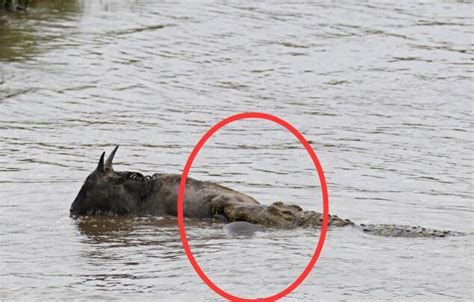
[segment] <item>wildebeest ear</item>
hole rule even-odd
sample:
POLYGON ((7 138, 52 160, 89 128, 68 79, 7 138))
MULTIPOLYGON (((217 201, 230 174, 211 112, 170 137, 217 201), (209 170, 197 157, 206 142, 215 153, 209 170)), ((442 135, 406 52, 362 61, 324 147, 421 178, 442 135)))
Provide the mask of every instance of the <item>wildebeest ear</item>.
POLYGON ((97 167, 96 170, 99 173, 103 173, 105 172, 104 167, 104 160, 105 152, 103 152, 101 156, 97 167))
POLYGON ((108 171, 113 171, 113 167, 112 163, 116 152, 119 146, 117 145, 108 157, 105 163, 105 171, 110 172, 108 171))

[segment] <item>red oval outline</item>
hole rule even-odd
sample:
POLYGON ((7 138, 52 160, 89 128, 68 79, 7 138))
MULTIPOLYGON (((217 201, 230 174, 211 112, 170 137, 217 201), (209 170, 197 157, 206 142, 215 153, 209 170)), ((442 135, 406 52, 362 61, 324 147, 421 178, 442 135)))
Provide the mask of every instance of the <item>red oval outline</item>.
POLYGON ((215 292, 226 299, 233 301, 274 301, 283 298, 297 288, 310 273, 317 261, 321 253, 326 237, 328 222, 329 205, 327 187, 324 172, 316 154, 308 142, 300 132, 287 122, 273 115, 259 112, 244 112, 227 117, 216 124, 206 132, 193 149, 187 161, 182 174, 179 186, 177 206, 179 231, 184 250, 189 261, 200 278, 215 292), (312 160, 319 177, 323 200, 323 218, 319 240, 314 253, 303 271, 287 288, 276 294, 263 298, 243 298, 235 296, 224 291, 211 281, 200 267, 193 255, 188 242, 185 229, 183 207, 184 209, 184 200, 185 186, 188 175, 193 162, 197 155, 208 139, 220 129, 226 125, 241 119, 262 119, 274 122, 285 128, 295 136, 305 148, 312 160))

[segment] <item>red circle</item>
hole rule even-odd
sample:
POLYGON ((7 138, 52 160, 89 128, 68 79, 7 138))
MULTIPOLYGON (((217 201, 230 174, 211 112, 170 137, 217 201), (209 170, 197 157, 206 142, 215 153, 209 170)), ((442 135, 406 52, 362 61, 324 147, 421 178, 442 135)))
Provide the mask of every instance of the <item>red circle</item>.
POLYGON ((179 187, 177 208, 178 216, 178 222, 181 240, 187 257, 194 269, 203 281, 213 290, 218 294, 228 300, 235 301, 274 301, 282 298, 290 293, 298 287, 311 271, 316 263, 321 253, 325 240, 327 231, 329 206, 328 197, 327 186, 322 167, 314 151, 308 142, 299 131, 287 122, 275 116, 269 114, 257 112, 247 112, 233 115, 222 120, 211 128, 205 134, 199 141, 192 151, 187 161, 183 171, 179 187), (211 281, 200 267, 192 254, 187 238, 185 229, 183 208, 184 204, 184 200, 185 186, 189 171, 195 158, 208 139, 220 129, 228 124, 241 119, 262 119, 271 121, 280 125, 292 133, 300 142, 305 148, 312 160, 318 175, 321 187, 323 200, 323 218, 319 240, 313 255, 309 262, 301 274, 286 288, 280 292, 271 296, 264 298, 243 298, 232 295, 224 291, 211 281))

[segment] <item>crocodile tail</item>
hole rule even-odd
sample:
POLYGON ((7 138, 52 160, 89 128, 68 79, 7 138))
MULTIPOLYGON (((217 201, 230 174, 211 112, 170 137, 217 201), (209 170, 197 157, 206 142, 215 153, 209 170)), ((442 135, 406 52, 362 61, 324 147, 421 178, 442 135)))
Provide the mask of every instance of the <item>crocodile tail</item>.
POLYGON ((375 235, 389 237, 437 237, 458 236, 463 234, 459 232, 444 230, 439 230, 417 226, 412 226, 389 224, 361 224, 360 227, 362 231, 375 235))

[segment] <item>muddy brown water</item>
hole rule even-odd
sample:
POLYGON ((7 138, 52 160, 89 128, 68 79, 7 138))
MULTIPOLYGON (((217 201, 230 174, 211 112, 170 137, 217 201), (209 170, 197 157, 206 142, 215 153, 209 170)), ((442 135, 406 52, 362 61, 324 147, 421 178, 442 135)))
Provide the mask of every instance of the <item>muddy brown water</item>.
MULTIPOLYGON (((473 31, 472 4, 463 1, 400 3, 229 2, 95 1, 53 1, 34 3, 26 14, 0 16, 0 300, 112 300, 217 301, 222 300, 199 280, 183 253, 175 220, 155 218, 92 218, 79 221, 69 218, 68 209, 86 176, 94 168, 101 152, 119 144, 116 168, 147 173, 180 173, 191 149, 208 128, 226 116, 242 111, 264 111, 288 120, 310 140, 324 168, 328 182, 331 213, 362 223, 399 223, 473 233, 472 44, 473 31)), ((324 250, 312 274, 284 301, 349 300, 467 300, 473 298, 472 236, 432 239, 386 238, 367 235, 353 228, 330 229, 324 250)), ((261 121, 240 121, 225 128, 210 140, 198 157, 189 176, 215 181, 253 196, 264 203, 280 200, 300 204, 304 209, 321 210, 320 188, 309 158, 296 139, 276 125, 261 121)), ((264 297, 284 289, 304 269, 319 236, 319 230, 277 231, 244 238, 228 238, 220 226, 194 222, 187 228, 194 254, 206 273, 223 289, 245 297, 264 297)))

